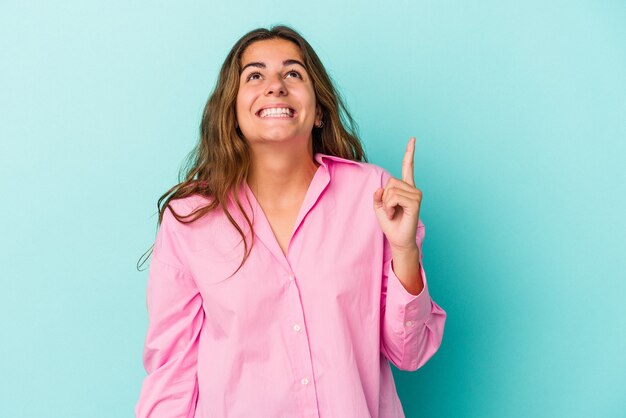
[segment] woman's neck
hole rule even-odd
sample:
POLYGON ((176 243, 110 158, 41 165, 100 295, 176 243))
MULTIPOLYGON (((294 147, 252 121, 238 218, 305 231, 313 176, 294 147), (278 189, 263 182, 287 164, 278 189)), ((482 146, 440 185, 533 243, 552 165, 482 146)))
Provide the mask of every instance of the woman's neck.
POLYGON ((253 154, 252 162, 248 176, 248 184, 258 201, 274 207, 282 207, 299 203, 306 192, 319 165, 313 158, 310 151, 304 150, 297 153, 284 153, 271 152, 261 153, 257 152, 253 154))

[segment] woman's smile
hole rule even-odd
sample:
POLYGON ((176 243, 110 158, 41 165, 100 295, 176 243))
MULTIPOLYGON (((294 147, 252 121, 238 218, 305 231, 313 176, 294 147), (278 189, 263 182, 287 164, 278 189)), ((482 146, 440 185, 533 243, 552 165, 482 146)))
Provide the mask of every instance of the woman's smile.
POLYGON ((294 110, 290 108, 284 108, 266 108, 261 110, 256 114, 262 119, 294 119, 296 114, 294 110))

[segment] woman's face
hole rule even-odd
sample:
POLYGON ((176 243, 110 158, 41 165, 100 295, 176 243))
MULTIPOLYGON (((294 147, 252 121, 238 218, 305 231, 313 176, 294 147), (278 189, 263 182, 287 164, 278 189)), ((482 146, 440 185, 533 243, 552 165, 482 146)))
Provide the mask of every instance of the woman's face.
POLYGON ((311 138, 313 125, 319 123, 321 114, 316 114, 316 99, 312 83, 305 69, 299 49, 294 43, 281 39, 274 39, 255 42, 247 47, 241 57, 240 83, 236 101, 236 116, 239 127, 245 138, 251 143, 297 141, 306 145, 311 138), (262 110, 267 107, 275 108, 272 113, 262 110), (284 113, 285 108, 290 110, 284 113))

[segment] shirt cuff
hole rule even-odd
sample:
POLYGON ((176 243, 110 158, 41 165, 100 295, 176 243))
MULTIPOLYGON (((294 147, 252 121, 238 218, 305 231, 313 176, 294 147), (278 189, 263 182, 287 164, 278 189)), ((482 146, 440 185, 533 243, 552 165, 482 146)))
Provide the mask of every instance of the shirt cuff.
POLYGON ((414 295, 408 292, 393 270, 393 263, 391 260, 388 269, 387 310, 394 309, 398 319, 401 319, 406 331, 411 331, 418 324, 424 323, 429 317, 431 313, 431 299, 428 288, 425 271, 420 261, 420 269, 423 282, 423 289, 418 295, 414 295))

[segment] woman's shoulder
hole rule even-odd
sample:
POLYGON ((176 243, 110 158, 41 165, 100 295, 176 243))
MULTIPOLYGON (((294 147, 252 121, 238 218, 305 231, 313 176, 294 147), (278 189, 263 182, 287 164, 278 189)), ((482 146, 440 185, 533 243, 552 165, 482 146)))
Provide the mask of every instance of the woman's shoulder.
POLYGON ((190 212, 192 212, 197 209, 211 204, 214 199, 212 196, 204 195, 199 193, 195 193, 187 196, 175 198, 169 201, 169 206, 178 213, 186 215, 190 212))
POLYGON ((167 206, 164 211, 163 222, 167 222, 171 223, 173 227, 177 228, 188 229, 196 227, 201 223, 209 220, 215 216, 215 211, 210 211, 202 215, 202 219, 198 218, 192 222, 186 223, 178 221, 176 217, 181 218, 187 222, 196 218, 195 212, 212 203, 213 199, 214 198, 198 194, 194 194, 180 198, 176 198, 169 201, 167 206))
MULTIPOLYGON (((171 201, 170 205, 177 214, 183 217, 190 216, 181 222, 176 220, 170 211, 167 218, 168 229, 172 231, 177 238, 181 254, 186 254, 189 260, 201 253, 203 257, 211 258, 216 251, 222 251, 223 255, 232 254, 232 250, 240 240, 240 235, 225 213, 223 208, 219 205, 203 214, 194 213, 211 204, 216 198, 199 194, 195 194, 171 201)), ((231 216, 238 224, 242 228, 247 232, 249 228, 245 223, 245 219, 232 202, 228 202, 228 209, 231 216)))

